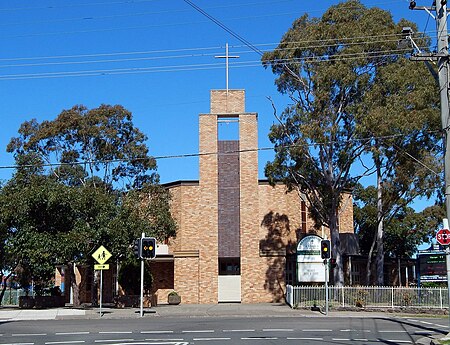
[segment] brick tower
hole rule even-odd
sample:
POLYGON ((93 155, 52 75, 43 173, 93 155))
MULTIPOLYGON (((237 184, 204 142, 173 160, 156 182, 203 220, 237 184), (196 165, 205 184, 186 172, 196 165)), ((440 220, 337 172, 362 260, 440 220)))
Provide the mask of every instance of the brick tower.
POLYGON ((258 186, 257 118, 257 113, 245 113, 245 90, 211 90, 211 113, 200 115, 200 178, 199 183, 200 191, 199 206, 201 222, 204 230, 199 240, 200 264, 200 303, 235 302, 251 302, 254 277, 259 257, 258 186), (239 140, 218 140, 218 122, 223 119, 233 119, 239 122, 239 140))

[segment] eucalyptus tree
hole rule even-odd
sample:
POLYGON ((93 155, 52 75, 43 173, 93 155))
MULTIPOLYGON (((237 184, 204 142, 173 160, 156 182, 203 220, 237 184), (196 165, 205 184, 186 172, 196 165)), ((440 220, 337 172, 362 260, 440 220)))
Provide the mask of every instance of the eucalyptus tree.
POLYGON ((47 272, 57 264, 69 265, 75 304, 79 303, 73 268, 74 264, 85 264, 92 260, 91 253, 101 244, 105 244, 117 260, 128 259, 132 254, 130 248, 133 241, 144 230, 162 240, 174 235, 176 227, 169 210, 170 195, 158 183, 155 160, 150 156, 145 142, 147 138, 133 125, 131 113, 121 106, 103 105, 91 111, 81 105, 62 112, 55 120, 38 123, 35 119, 21 124, 18 137, 12 138, 7 148, 16 157, 17 167, 15 175, 8 183, 9 194, 19 202, 15 217, 10 217, 6 226, 13 235, 11 241, 22 263, 35 270, 47 267, 47 272), (150 202, 141 202, 144 192, 150 202), (151 193, 157 190, 161 193, 151 193))
MULTIPOLYGON (((343 193, 350 189, 365 175, 371 173, 373 169, 362 164, 358 170, 352 168, 361 161, 378 132, 366 137, 366 125, 362 120, 367 114, 367 109, 363 105, 368 102, 368 93, 376 98, 386 96, 375 91, 381 69, 396 63, 401 57, 410 53, 410 49, 401 49, 397 46, 403 26, 414 27, 413 23, 401 20, 396 24, 390 13, 378 8, 367 8, 358 0, 350 0, 331 7, 319 18, 311 18, 306 14, 297 19, 282 38, 277 48, 263 55, 262 62, 265 67, 270 67, 277 77, 275 82, 279 92, 288 95, 292 103, 279 115, 275 114, 280 123, 272 126, 269 137, 275 146, 275 159, 267 164, 265 171, 270 181, 283 181, 291 190, 295 189, 307 196, 310 206, 310 212, 317 227, 324 225, 330 228, 333 252, 338 266, 333 275, 335 284, 340 285, 344 282, 342 255, 338 227, 339 210, 343 193)), ((396 78, 408 78, 408 88, 413 88, 423 80, 410 78, 404 69, 391 71, 396 78)), ((384 113, 377 116, 390 116, 384 113)))

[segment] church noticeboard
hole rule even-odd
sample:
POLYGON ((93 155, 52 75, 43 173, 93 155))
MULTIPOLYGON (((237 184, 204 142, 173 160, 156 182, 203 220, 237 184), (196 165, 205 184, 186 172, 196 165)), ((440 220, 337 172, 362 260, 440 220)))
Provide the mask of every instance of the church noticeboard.
POLYGON ((322 282, 325 282, 325 267, 322 260, 320 251, 322 238, 316 235, 309 235, 300 240, 297 246, 297 277, 299 283, 322 282))

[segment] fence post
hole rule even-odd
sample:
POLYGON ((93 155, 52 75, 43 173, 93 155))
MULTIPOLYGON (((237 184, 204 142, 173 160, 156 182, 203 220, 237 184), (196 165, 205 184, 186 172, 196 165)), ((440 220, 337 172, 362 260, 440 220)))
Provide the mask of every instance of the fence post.
POLYGON ((392 286, 391 289, 391 293, 392 293, 391 297, 391 301, 392 309, 394 309, 394 286, 392 286))
POLYGON ((440 295, 440 309, 443 309, 443 300, 442 291, 442 287, 439 287, 440 295))
POLYGON ((341 287, 342 299, 342 307, 345 307, 345 300, 344 296, 345 290, 344 286, 341 287))

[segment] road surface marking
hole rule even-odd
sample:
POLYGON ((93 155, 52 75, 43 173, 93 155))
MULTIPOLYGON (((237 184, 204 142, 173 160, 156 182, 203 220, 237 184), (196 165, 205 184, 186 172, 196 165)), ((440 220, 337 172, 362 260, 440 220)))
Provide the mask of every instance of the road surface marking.
POLYGON ((367 343, 368 339, 364 338, 355 338, 352 340, 357 341, 366 341, 367 343))
POLYGON ((275 337, 243 337, 245 338, 241 338, 241 340, 276 340, 279 338, 275 337))
POLYGON ((61 341, 49 342, 45 342, 46 345, 57 344, 72 344, 81 343, 85 343, 85 341, 83 340, 79 340, 77 341, 61 341))
POLYGON ((408 340, 396 340, 386 339, 387 342, 398 343, 412 343, 412 341, 408 340))
POLYGON ((108 340, 104 339, 106 340, 95 340, 94 342, 98 343, 105 342, 122 342, 126 341, 127 342, 134 341, 134 339, 116 339, 108 340))
POLYGON ((183 338, 177 339, 179 338, 172 338, 162 339, 148 338, 150 339, 145 339, 145 341, 157 341, 174 342, 181 342, 185 340, 183 338))
POLYGON ((450 326, 446 325, 436 324, 435 325, 440 327, 444 327, 448 328, 450 326))
POLYGON ((414 334, 421 335, 430 335, 434 333, 435 332, 429 331, 415 331, 414 334))
POLYGON ((144 334, 158 334, 173 333, 173 331, 169 330, 163 330, 157 331, 159 330, 155 330, 153 331, 142 331, 139 333, 144 334))
POLYGON ((351 339, 349 338, 332 338, 333 341, 351 341, 351 339))
POLYGON ((223 338, 193 338, 193 341, 207 341, 224 340, 231 340, 231 338, 221 337, 223 338))
POLYGON ((8 344, 1 344, 4 345, 34 345, 34 343, 10 343, 8 344))
POLYGON ((369 333, 372 331, 370 330, 365 330, 349 329, 344 329, 339 331, 344 332, 364 332, 369 333))
POLYGON ((12 336, 47 336, 47 334, 45 333, 37 333, 33 334, 12 334, 12 336))
POLYGON ((424 321, 420 321, 421 323, 429 325, 435 325, 433 323, 424 321))
POLYGON ((214 333, 214 330, 183 330, 185 331, 181 331, 184 333, 214 333))
POLYGON ((379 333, 409 333, 405 330, 380 330, 379 333))
POLYGON ((291 329, 264 329, 261 331, 266 332, 292 332, 295 330, 291 329))
POLYGON ((255 330, 253 329, 235 329, 231 330, 223 330, 223 332, 255 332, 255 330))
POLYGON ((332 330, 330 329, 305 329, 301 331, 305 332, 332 332, 332 330))
POLYGON ((285 339, 290 340, 316 340, 321 341, 324 339, 322 338, 318 338, 320 337, 315 338, 311 337, 288 337, 285 339))
POLYGON ((86 331, 82 331, 84 332, 58 332, 54 334, 56 335, 83 335, 90 334, 90 332, 86 331))
POLYGON ((100 331, 99 334, 130 334, 133 332, 131 331, 100 331))

